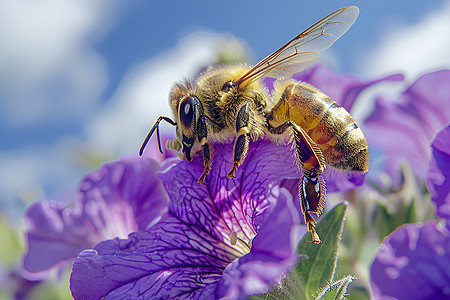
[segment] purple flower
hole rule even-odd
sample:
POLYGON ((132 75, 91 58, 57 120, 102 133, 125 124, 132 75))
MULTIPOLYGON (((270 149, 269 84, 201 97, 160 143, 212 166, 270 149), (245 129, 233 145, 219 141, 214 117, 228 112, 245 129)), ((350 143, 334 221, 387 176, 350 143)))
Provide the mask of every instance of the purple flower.
POLYGON ((432 150, 432 158, 430 161, 427 173, 426 184, 431 194, 431 198, 434 202, 437 208, 437 216, 447 221, 447 228, 450 228, 450 123, 449 123, 441 129, 437 134, 431 146, 432 150))
MULTIPOLYGON (((361 79, 353 75, 348 75, 334 72, 325 65, 319 64, 293 76, 294 79, 302 82, 306 82, 313 85, 332 98, 335 102, 343 107, 349 112, 351 112, 352 107, 360 93, 369 87, 380 82, 387 81, 400 81, 404 78, 401 74, 397 74, 378 79, 370 80, 361 79)), ((329 192, 349 190, 363 183, 364 175, 339 172, 327 167, 323 175, 327 184, 327 189, 329 192)), ((264 81, 271 91, 274 79, 268 78, 264 81)))
POLYGON ((296 262, 298 242, 307 229, 299 226, 299 213, 293 204, 293 196, 280 183, 285 179, 299 178, 297 167, 294 163, 293 153, 289 146, 277 146, 264 140, 251 143, 248 157, 236 173, 236 180, 225 177, 231 168, 232 144, 216 144, 213 167, 207 178, 208 184, 203 185, 196 183, 203 170, 202 157, 196 156, 192 162, 170 159, 165 161, 159 175, 170 198, 169 210, 154 227, 130 234, 128 239, 115 239, 102 242, 93 249, 82 251, 74 261, 71 279, 71 291, 75 299, 99 299, 147 298, 169 299, 175 298, 214 299, 224 297, 231 299, 241 299, 253 294, 262 293, 271 289, 296 262))
POLYGON ((424 224, 419 223, 403 225, 387 237, 383 242, 370 269, 372 289, 376 299, 450 299, 450 233, 435 221, 431 221, 424 224))
POLYGON ((48 270, 56 266, 63 267, 78 255, 80 251, 91 248, 101 241, 117 237, 126 237, 129 233, 150 227, 167 209, 168 198, 160 181, 155 176, 159 166, 153 159, 129 159, 105 164, 99 169, 88 174, 81 182, 76 200, 75 207, 71 208, 54 201, 44 201, 35 203, 28 208, 25 217, 27 224, 26 238, 28 250, 24 258, 24 271, 27 278, 34 279, 40 279, 44 277, 48 270))
POLYGON ((372 287, 375 297, 381 299, 391 299, 390 297, 401 299, 445 299, 450 298, 450 234, 449 230, 450 210, 450 173, 449 169, 450 163, 450 124, 446 124, 437 134, 432 144, 432 156, 427 174, 426 183, 431 193, 431 197, 437 207, 437 215, 447 223, 447 228, 433 221, 422 224, 409 224, 401 226, 384 240, 370 269, 372 287))
POLYGON ((415 175, 423 180, 431 154, 429 145, 436 131, 450 120, 450 84, 450 69, 436 72, 423 75, 404 92, 396 102, 382 96, 377 99, 374 111, 365 123, 365 132, 370 144, 385 154, 383 168, 390 176, 397 186, 399 175, 399 168, 402 161, 409 162, 415 175))

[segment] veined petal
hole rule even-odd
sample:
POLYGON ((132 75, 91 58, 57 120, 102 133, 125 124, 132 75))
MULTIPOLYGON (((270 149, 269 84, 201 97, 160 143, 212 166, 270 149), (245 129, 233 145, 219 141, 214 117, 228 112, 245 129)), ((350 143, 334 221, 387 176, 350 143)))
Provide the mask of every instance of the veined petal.
POLYGON ((232 262, 225 270, 217 290, 217 296, 234 299, 247 299, 248 295, 259 294, 267 292, 274 287, 276 281, 281 279, 296 263, 298 258, 296 254, 298 244, 301 238, 306 232, 306 227, 297 225, 299 221, 299 217, 292 201, 292 195, 283 188, 272 192, 278 194, 278 200, 269 217, 253 241, 250 253, 232 262))
POLYGON ((141 297, 145 299, 154 297, 188 299, 216 299, 225 295, 233 299, 267 291, 296 263, 298 242, 307 229, 298 225, 298 216, 292 202, 292 197, 285 189, 273 192, 278 196, 278 200, 267 222, 261 229, 261 235, 255 238, 250 253, 238 258, 242 254, 226 241, 217 240, 201 228, 183 223, 175 217, 167 215, 157 224, 149 230, 134 233, 126 240, 117 239, 103 242, 96 246, 95 250, 84 250, 74 262, 71 280, 71 289, 75 299, 117 299, 141 297), (239 297, 234 296, 235 290, 242 290, 239 297))
MULTIPOLYGON (((156 224, 147 230, 131 234, 127 240, 116 239, 100 243, 92 250, 84 250, 74 262, 71 280, 71 289, 75 299, 120 299, 124 297, 161 298, 214 299, 222 295, 228 295, 228 290, 238 290, 240 295, 247 295, 265 292, 296 263, 298 242, 307 229, 299 230, 299 216, 290 193, 279 185, 283 179, 299 177, 297 168, 293 162, 293 154, 288 146, 277 146, 267 141, 258 141, 251 144, 246 162, 240 168, 236 179, 226 178, 233 150, 231 145, 215 145, 215 159, 211 173, 207 176, 208 185, 197 184, 197 180, 203 170, 201 158, 196 158, 192 162, 169 160, 164 163, 160 175, 170 199, 169 212, 156 224), (237 271, 245 281, 245 290, 238 281, 232 282, 227 278, 237 271), (255 281, 250 278, 261 281, 262 285, 254 285, 255 281)), ((230 295, 231 299, 241 296, 230 295)))
POLYGON ((208 285, 218 281, 225 266, 237 257, 217 246, 217 240, 197 227, 182 223, 177 218, 167 215, 149 231, 141 231, 131 234, 128 240, 118 239, 102 242, 93 250, 84 250, 74 262, 71 280, 71 290, 75 299, 117 299, 141 297, 145 299, 159 296, 163 299, 177 298, 199 298, 203 293, 208 292, 208 285))
POLYGON ((220 240, 229 240, 231 232, 236 232, 239 237, 248 241, 255 235, 259 225, 264 219, 265 212, 270 206, 269 196, 271 187, 281 183, 281 179, 299 179, 300 174, 294 160, 294 153, 289 146, 276 145, 265 140, 250 143, 249 154, 243 165, 238 168, 235 179, 230 179, 226 176, 232 165, 230 159, 233 154, 233 146, 229 144, 215 144, 215 153, 221 153, 215 156, 212 170, 207 177, 208 185, 201 185, 196 182, 204 170, 201 157, 196 157, 192 162, 172 160, 168 160, 162 165, 160 176, 171 200, 169 208, 172 213, 186 223, 199 224, 220 240))
POLYGON ((90 248, 102 240, 118 237, 125 237, 131 232, 151 226, 167 209, 167 197, 161 183, 156 177, 157 163, 150 159, 130 159, 106 164, 99 169, 88 174, 81 182, 76 207, 72 208, 53 201, 44 201, 36 203, 29 207, 25 216, 28 228, 26 235, 28 250, 24 258, 24 271, 29 279, 38 279, 43 277, 49 269, 57 265, 62 266, 77 256, 80 251, 90 248))

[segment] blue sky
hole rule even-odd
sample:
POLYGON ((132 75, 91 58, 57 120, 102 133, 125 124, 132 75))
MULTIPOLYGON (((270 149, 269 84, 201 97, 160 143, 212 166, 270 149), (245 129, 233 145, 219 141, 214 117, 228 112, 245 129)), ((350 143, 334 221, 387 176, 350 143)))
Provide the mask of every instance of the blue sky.
POLYGON ((160 114, 170 114, 167 103, 167 94, 172 82, 195 73, 201 66, 215 60, 218 51, 227 45, 240 43, 248 50, 251 64, 266 56, 318 20, 340 7, 356 4, 360 9, 360 15, 354 26, 328 50, 324 51, 321 60, 336 70, 365 77, 373 77, 399 72, 404 73, 411 81, 423 72, 450 66, 450 35, 450 0, 420 1, 324 1, 219 1, 99 1, 45 0, 41 1, 9 0, 0 2, 0 208, 12 216, 22 213, 25 203, 45 199, 71 199, 81 177, 92 165, 86 163, 87 157, 113 158, 135 155, 146 132, 160 114))

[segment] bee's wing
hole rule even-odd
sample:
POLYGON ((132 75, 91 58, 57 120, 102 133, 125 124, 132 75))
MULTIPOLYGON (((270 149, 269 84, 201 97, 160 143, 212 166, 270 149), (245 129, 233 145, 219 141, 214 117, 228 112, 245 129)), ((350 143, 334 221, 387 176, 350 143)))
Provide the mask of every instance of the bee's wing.
POLYGON ((316 23, 301 33, 279 49, 265 58, 256 65, 239 79, 235 84, 247 84, 256 80, 262 77, 285 78, 290 77, 294 74, 299 72, 311 65, 320 55, 319 52, 328 48, 340 37, 346 32, 355 21, 359 14, 359 10, 355 5, 337 10, 316 23))

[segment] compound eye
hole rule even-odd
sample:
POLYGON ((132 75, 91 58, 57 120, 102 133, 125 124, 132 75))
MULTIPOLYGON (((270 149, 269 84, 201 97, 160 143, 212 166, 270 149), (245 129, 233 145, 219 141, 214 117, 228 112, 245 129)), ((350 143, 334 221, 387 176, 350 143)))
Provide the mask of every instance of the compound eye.
POLYGON ((229 81, 225 83, 222 88, 222 91, 227 92, 231 89, 234 84, 233 81, 229 81))
POLYGON ((186 97, 182 98, 180 103, 179 106, 179 114, 180 120, 186 128, 187 127, 191 127, 192 124, 194 119, 194 99, 191 95, 186 97))

